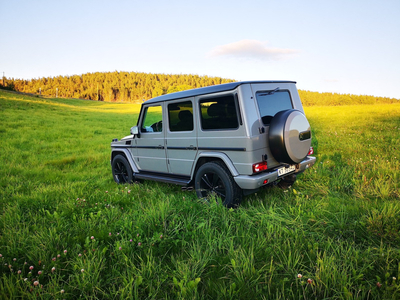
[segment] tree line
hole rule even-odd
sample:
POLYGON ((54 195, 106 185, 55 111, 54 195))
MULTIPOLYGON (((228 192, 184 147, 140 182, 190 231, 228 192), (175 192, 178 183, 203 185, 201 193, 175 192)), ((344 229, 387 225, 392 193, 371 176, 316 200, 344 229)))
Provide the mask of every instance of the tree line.
POLYGON ((343 94, 333 93, 324 93, 298 90, 303 106, 331 106, 348 105, 371 104, 380 104, 399 103, 399 99, 392 98, 386 97, 380 97, 364 95, 343 94))
MULTIPOLYGON (((189 89, 221 84, 235 81, 235 80, 223 78, 185 74, 176 75, 172 74, 160 74, 129 72, 116 72, 104 72, 88 73, 80 75, 51 77, 26 80, 22 79, 9 79, 3 78, 0 82, 0 88, 5 88, 11 90, 27 93, 53 97, 77 98, 102 101, 142 102, 151 98, 165 94, 189 89)), ((327 105, 374 104, 383 103, 395 103, 400 100, 391 98, 360 95, 329 93, 323 93, 298 90, 304 106, 327 105)))
POLYGON ((88 73, 80 75, 50 77, 26 80, 20 79, 7 79, 5 85, 16 91, 27 93, 38 94, 45 96, 88 99, 91 100, 106 101, 141 102, 167 93, 225 83, 235 81, 218 77, 213 77, 193 75, 177 75, 161 74, 126 72, 115 72, 104 72, 88 73))

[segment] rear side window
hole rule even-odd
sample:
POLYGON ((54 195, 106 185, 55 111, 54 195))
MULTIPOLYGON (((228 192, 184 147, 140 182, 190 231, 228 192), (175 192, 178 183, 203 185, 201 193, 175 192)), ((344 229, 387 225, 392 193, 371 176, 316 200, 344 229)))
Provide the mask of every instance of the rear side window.
POLYGON ((256 92, 256 97, 260 114, 262 118, 264 125, 269 125, 273 117, 280 111, 291 109, 293 108, 293 106, 290 95, 289 91, 285 90, 279 90, 277 91, 274 90, 270 91, 260 91, 256 92))
POLYGON ((191 101, 184 101, 186 102, 174 103, 168 105, 168 110, 169 128, 171 132, 182 131, 192 131, 194 127, 193 124, 193 109, 191 101))
POLYGON ((200 107, 200 112, 202 129, 207 130, 230 129, 236 129, 239 127, 237 107, 236 107, 234 95, 229 95, 225 96, 211 98, 207 98, 199 101, 200 107))

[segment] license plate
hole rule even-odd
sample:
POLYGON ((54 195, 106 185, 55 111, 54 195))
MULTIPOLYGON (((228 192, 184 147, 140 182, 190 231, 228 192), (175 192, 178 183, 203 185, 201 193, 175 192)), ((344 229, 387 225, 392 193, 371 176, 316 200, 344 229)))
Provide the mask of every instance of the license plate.
POLYGON ((284 175, 293 171, 295 171, 295 165, 292 165, 286 168, 286 167, 279 168, 278 171, 278 176, 280 176, 284 175))

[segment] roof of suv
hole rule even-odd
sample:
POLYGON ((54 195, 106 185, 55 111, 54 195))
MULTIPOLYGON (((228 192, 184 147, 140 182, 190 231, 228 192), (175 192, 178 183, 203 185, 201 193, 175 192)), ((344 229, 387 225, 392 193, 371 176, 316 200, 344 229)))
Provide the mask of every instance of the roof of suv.
POLYGON ((147 101, 146 100, 146 104, 156 103, 168 100, 179 99, 183 98, 196 96, 213 93, 227 91, 232 90, 243 84, 264 83, 297 83, 293 81, 243 81, 241 82, 235 82, 217 85, 188 90, 174 93, 168 94, 153 98, 147 101))

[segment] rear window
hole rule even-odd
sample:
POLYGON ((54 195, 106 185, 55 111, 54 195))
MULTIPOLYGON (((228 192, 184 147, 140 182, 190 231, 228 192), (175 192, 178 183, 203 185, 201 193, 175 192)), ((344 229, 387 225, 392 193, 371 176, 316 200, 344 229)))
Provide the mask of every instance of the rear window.
POLYGON ((256 92, 256 97, 260 114, 262 118, 264 125, 269 125, 272 119, 275 115, 277 113, 284 110, 293 109, 293 105, 291 99, 290 94, 288 90, 272 90, 270 91, 260 91, 256 92))
POLYGON ((236 129, 239 127, 237 106, 236 108, 234 95, 228 95, 219 97, 207 98, 200 101, 201 123, 203 131, 204 130, 236 129))

